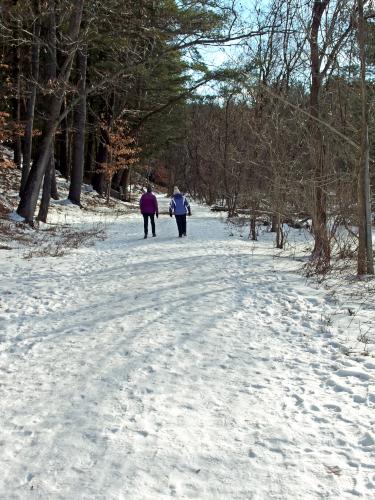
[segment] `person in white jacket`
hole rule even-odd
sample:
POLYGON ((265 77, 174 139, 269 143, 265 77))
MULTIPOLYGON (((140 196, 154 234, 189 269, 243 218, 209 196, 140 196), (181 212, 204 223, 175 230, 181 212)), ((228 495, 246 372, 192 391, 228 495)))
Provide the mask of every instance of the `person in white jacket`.
POLYGON ((179 191, 178 187, 175 187, 170 203, 169 208, 169 213, 171 218, 174 214, 176 220, 179 236, 179 237, 186 236, 187 231, 186 228, 186 217, 187 215, 191 216, 191 211, 189 202, 187 198, 179 191))

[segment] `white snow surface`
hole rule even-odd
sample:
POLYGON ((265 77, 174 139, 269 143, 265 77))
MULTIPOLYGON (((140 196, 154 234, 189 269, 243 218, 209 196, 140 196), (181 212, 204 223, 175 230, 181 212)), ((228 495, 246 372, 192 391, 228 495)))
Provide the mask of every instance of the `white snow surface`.
MULTIPOLYGON (((178 238, 175 221, 162 214, 157 221, 157 237, 144 240, 141 215, 120 216, 108 228, 108 239, 58 258, 48 257, 25 260, 18 251, 0 252, 0 499, 87 499, 160 500, 169 498, 213 500, 328 499, 375 498, 375 360, 370 356, 357 359, 345 356, 330 319, 338 310, 324 289, 307 282, 298 272, 300 263, 289 258, 275 258, 270 235, 255 243, 232 235, 218 215, 193 204, 193 216, 188 219, 188 238, 178 238)), ((73 209, 64 214, 64 221, 86 216, 73 209)))

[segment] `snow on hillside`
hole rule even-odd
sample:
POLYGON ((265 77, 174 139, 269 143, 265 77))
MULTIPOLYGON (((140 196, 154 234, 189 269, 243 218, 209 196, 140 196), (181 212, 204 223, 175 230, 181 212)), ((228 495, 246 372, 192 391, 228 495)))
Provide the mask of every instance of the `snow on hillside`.
POLYGON ((288 254, 276 254, 268 234, 255 243, 231 233, 219 216, 193 204, 193 216, 188 219, 188 238, 178 239, 174 220, 162 214, 157 221, 157 237, 143 240, 142 222, 137 212, 112 218, 109 211, 93 212, 60 209, 52 212, 52 222, 78 222, 82 226, 103 222, 108 238, 93 245, 81 247, 62 257, 23 258, 24 250, 0 251, 0 356, 1 386, 0 415, 0 499, 105 499, 150 500, 195 498, 205 500, 334 499, 375 498, 375 361, 372 355, 360 356, 361 348, 348 357, 348 346, 358 333, 345 299, 300 277, 301 261, 288 254))

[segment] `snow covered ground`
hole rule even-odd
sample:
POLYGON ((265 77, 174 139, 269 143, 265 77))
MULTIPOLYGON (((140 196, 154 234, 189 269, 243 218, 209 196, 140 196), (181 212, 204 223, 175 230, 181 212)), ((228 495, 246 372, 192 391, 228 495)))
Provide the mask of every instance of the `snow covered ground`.
MULTIPOLYGON (((344 355, 336 320, 339 316, 342 329, 344 312, 326 291, 306 282, 297 272, 300 262, 287 258, 275 258, 269 237, 255 243, 228 234, 228 229, 218 216, 201 207, 193 206, 193 217, 188 219, 188 238, 178 239, 175 221, 163 214, 157 222, 157 238, 142 239, 142 222, 139 215, 120 216, 108 229, 108 239, 58 258, 49 257, 24 260, 22 251, 0 252, 0 499, 87 499, 160 500, 168 498, 214 500, 324 499, 375 498, 375 359, 371 356, 354 359, 344 355)), ((78 209, 65 212, 64 221, 79 215, 78 209)))

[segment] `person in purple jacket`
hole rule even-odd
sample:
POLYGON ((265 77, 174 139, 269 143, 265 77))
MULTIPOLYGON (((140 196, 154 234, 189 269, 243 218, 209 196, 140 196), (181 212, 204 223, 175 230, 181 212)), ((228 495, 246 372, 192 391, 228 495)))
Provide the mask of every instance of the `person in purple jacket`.
POLYGON ((179 191, 180 190, 175 185, 173 195, 171 199, 169 207, 169 211, 170 217, 175 216, 176 221, 179 235, 179 237, 186 236, 186 215, 191 216, 191 210, 190 205, 186 197, 179 191))
POLYGON ((155 218, 154 220, 155 214, 158 219, 158 205, 156 197, 152 192, 151 186, 147 186, 147 191, 141 196, 140 201, 140 211, 143 216, 144 220, 144 237, 146 240, 148 233, 148 220, 150 217, 152 232, 152 236, 156 238, 155 223, 155 218))

